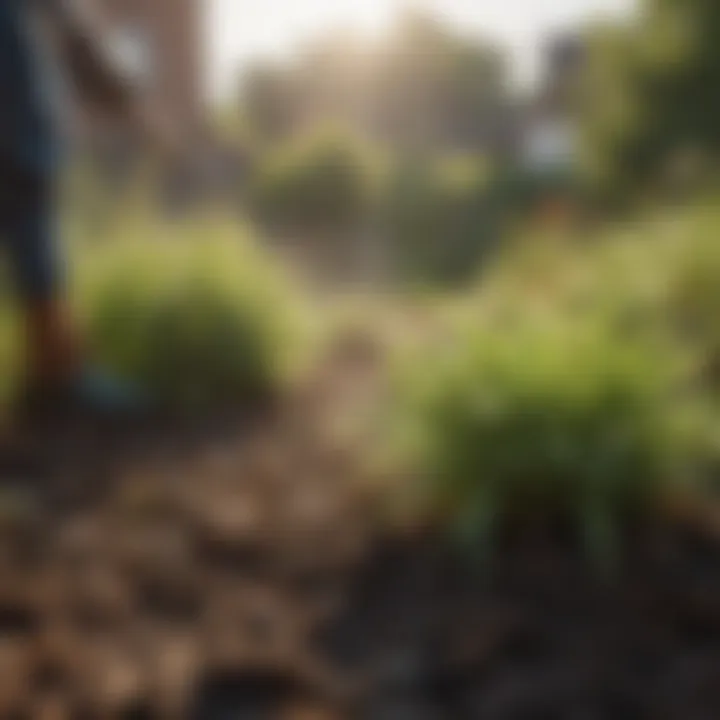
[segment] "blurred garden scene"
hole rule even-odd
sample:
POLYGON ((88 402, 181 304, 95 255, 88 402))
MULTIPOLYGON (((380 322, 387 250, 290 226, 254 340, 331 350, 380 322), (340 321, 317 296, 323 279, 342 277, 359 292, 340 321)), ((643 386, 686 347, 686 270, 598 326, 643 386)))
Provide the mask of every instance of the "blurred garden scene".
POLYGON ((509 0, 499 4, 470 0, 336 2, 268 0, 264 9, 239 0, 138 2, 98 0, 107 16, 107 46, 144 95, 169 118, 181 143, 170 156, 75 101, 59 198, 71 304, 94 359, 153 399, 153 416, 117 429, 71 423, 16 440, 11 401, 24 375, 17 300, 3 282, 0 297, 0 718, 229 718, 281 720, 508 720, 552 718, 710 718, 720 716, 720 89, 720 5, 713 0, 509 0))

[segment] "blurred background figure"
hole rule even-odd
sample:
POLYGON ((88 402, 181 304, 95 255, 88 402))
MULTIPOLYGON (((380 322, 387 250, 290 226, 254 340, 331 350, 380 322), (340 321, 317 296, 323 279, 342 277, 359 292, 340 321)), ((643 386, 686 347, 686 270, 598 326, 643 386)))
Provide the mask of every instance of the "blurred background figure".
POLYGON ((0 5, 0 206, 0 230, 11 260, 11 274, 19 297, 26 338, 26 382, 22 409, 31 411, 71 405, 84 406, 89 410, 127 409, 131 396, 118 385, 102 379, 90 370, 68 309, 64 281, 64 265, 59 246, 59 208, 57 202, 57 184, 64 154, 60 117, 63 73, 77 89, 87 107, 106 118, 147 125, 152 119, 136 95, 132 79, 112 56, 96 14, 89 6, 70 0, 25 1, 13 0, 0 5))

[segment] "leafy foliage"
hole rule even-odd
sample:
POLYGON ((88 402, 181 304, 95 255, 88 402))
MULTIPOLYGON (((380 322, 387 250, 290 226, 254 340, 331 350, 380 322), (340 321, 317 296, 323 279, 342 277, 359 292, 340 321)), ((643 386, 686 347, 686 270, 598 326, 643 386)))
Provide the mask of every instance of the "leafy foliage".
POLYGON ((720 98, 717 91, 720 74, 720 53, 716 44, 720 25, 720 7, 711 0, 645 0, 636 21, 627 26, 600 28, 590 38, 590 61, 586 78, 585 157, 587 170, 606 193, 621 198, 630 190, 678 190, 707 180, 707 174, 717 160, 719 147, 717 129, 720 118, 720 98))
POLYGON ((355 227, 370 210, 374 199, 376 172, 375 156, 356 139, 341 133, 322 131, 308 137, 304 137, 279 148, 266 159, 254 183, 251 204, 258 216, 270 225, 302 232, 318 232, 344 230, 355 227))
POLYGON ((496 240, 500 208, 493 203, 489 188, 489 176, 487 166, 479 159, 461 157, 419 161, 402 165, 396 173, 387 195, 387 233, 400 274, 415 282, 444 283, 470 279, 477 273, 478 266, 496 240))
POLYGON ((509 106, 506 88, 506 68, 501 54, 490 44, 465 37, 449 26, 421 12, 407 11, 387 36, 379 42, 369 42, 350 32, 338 31, 311 44, 289 64, 261 63, 250 69, 242 83, 238 105, 254 130, 268 142, 278 142, 326 121, 334 122, 390 147, 412 149, 431 146, 439 149, 475 151, 502 144, 504 123, 509 106))
POLYGON ((718 383, 717 265, 717 210, 697 209, 651 221, 607 236, 601 244, 574 246, 537 237, 510 252, 488 276, 480 292, 459 306, 451 336, 413 348, 399 367, 393 447, 409 465, 415 479, 406 486, 412 507, 439 517, 477 553, 487 552, 496 531, 539 520, 572 525, 598 562, 608 562, 618 550, 623 528, 634 527, 639 516, 651 517, 674 496, 699 492, 717 466, 718 395, 706 392, 718 383))
POLYGON ((80 267, 79 305, 87 323, 90 340, 100 362, 135 382, 152 396, 176 408, 196 411, 235 405, 272 394, 283 378, 290 328, 285 307, 289 305, 279 276, 255 250, 235 237, 222 225, 185 228, 186 237, 163 238, 158 227, 146 226, 143 235, 100 249, 86 249, 80 267))
POLYGON ((493 532, 513 518, 531 513, 569 519, 588 544, 588 551, 601 558, 616 545, 623 522, 632 513, 650 512, 669 487, 693 479, 698 439, 695 410, 678 402, 671 356, 659 354, 656 348, 621 343, 597 327, 583 331, 576 327, 517 327, 503 335, 475 330, 464 336, 453 352, 431 364, 426 356, 415 368, 405 386, 406 422, 404 431, 424 477, 424 500, 449 518, 452 528, 467 540, 488 544, 493 532), (606 529, 602 543, 592 534, 598 526, 606 529))

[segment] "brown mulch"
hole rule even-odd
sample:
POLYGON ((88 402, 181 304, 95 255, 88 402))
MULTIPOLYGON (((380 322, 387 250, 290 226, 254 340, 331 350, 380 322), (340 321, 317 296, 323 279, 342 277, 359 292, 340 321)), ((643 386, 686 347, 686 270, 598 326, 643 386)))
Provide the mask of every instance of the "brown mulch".
POLYGON ((357 411, 377 380, 367 359, 335 357, 299 396, 262 419, 168 427, 107 438, 92 428, 66 428, 45 445, 39 472, 20 478, 42 502, 32 508, 0 495, 0 718, 172 718, 272 720, 579 719, 665 718, 683 720, 720 717, 720 544, 696 531, 679 529, 642 533, 611 577, 595 572, 569 544, 522 541, 500 547, 495 561, 481 573, 427 533, 392 535, 379 522, 354 448, 338 431, 342 406, 357 411))

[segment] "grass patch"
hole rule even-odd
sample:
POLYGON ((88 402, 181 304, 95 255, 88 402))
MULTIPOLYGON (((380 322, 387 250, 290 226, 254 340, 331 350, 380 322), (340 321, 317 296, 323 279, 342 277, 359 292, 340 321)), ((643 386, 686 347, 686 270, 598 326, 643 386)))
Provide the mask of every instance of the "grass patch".
POLYGON ((682 365, 666 349, 622 342, 601 329, 546 325, 517 328, 503 336, 477 329, 468 332, 451 351, 417 360, 403 370, 399 421, 400 443, 422 480, 414 486, 422 505, 445 518, 452 532, 474 548, 488 548, 495 531, 509 522, 538 514, 572 524, 593 558, 606 560, 617 551, 621 530, 628 519, 654 513, 662 506, 669 492, 686 488, 701 476, 706 417, 700 406, 678 393, 682 365))
POLYGON ((709 245, 709 229, 720 224, 719 216, 694 211, 671 222, 650 223, 614 233, 593 247, 548 242, 516 248, 490 275, 480 291, 458 304, 450 339, 416 348, 398 365, 390 441, 393 458, 413 478, 403 486, 410 513, 440 517, 449 532, 477 554, 487 556, 500 532, 538 522, 571 528, 590 556, 605 566, 619 555, 624 530, 638 527, 640 520, 656 520, 676 495, 701 495, 717 466, 717 403, 708 392, 708 378, 698 372, 715 346, 719 292, 716 287, 717 250, 709 245))

